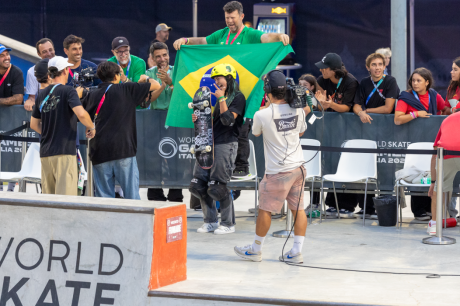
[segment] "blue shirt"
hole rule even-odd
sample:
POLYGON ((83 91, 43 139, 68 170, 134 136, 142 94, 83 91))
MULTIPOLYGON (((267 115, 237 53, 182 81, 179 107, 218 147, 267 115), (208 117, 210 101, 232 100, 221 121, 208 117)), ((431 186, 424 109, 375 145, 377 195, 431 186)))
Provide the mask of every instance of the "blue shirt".
MULTIPOLYGON (((66 85, 74 86, 72 74, 75 75, 75 73, 79 73, 80 75, 81 70, 91 67, 93 67, 94 72, 98 71, 97 70, 97 65, 93 62, 82 59, 81 58, 81 62, 80 66, 75 69, 70 69, 72 73, 69 73, 68 81, 66 85)), ((102 82, 99 78, 94 78, 92 83, 90 82, 83 84, 86 87, 96 86, 102 82)))

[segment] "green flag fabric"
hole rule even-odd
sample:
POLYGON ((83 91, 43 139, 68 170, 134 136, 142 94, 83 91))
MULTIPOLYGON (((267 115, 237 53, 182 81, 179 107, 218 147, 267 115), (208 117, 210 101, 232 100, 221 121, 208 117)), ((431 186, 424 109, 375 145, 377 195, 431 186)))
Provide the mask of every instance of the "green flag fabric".
POLYGON ((290 45, 285 46, 280 42, 275 43, 234 45, 182 45, 176 56, 174 68, 173 79, 174 88, 166 120, 166 126, 190 128, 193 128, 193 123, 191 119, 192 110, 188 108, 188 103, 192 102, 195 92, 202 86, 205 79, 210 77, 209 73, 214 66, 223 63, 231 64, 237 70, 237 78, 239 82, 240 91, 245 95, 247 101, 246 103, 245 118, 253 118, 255 112, 259 109, 263 96, 263 82, 261 78, 264 74, 271 70, 276 68, 277 64, 288 54, 294 51, 290 45))

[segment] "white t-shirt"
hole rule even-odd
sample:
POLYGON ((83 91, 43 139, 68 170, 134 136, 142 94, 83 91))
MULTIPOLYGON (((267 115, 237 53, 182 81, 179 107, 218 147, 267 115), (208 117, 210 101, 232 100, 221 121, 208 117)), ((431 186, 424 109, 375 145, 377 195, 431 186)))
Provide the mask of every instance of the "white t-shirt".
POLYGON ((254 135, 262 134, 264 142, 265 169, 265 173, 270 174, 274 174, 293 170, 301 166, 304 161, 299 134, 306 130, 305 114, 303 109, 299 108, 292 108, 287 104, 272 104, 267 108, 256 112, 254 116, 252 131, 254 135))
POLYGON ((34 70, 35 66, 33 66, 28 70, 27 74, 26 83, 26 89, 25 94, 32 95, 37 95, 37 93, 40 87, 39 83, 36 78, 34 74, 34 70))

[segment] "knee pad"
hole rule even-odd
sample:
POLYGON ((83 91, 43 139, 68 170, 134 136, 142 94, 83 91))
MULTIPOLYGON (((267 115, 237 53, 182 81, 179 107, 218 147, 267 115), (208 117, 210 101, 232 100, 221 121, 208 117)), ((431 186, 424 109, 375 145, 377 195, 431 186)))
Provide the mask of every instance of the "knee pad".
POLYGON ((221 201, 228 197, 229 192, 227 188, 226 184, 216 181, 212 181, 209 183, 209 187, 207 191, 208 195, 214 200, 217 201, 221 201))
POLYGON ((193 177, 195 178, 192 178, 189 188, 190 193, 196 197, 201 200, 203 198, 207 195, 207 193, 208 185, 206 181, 193 177))

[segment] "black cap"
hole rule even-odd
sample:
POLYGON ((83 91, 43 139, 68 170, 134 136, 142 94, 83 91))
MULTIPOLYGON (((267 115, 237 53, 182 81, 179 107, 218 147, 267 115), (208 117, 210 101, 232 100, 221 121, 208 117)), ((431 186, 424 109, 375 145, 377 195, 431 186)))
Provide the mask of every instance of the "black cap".
POLYGON ((112 50, 115 50, 123 46, 129 46, 129 44, 128 40, 124 37, 117 37, 113 39, 112 44, 112 50))
POLYGON ((334 53, 330 53, 326 54, 321 61, 316 63, 315 65, 320 69, 324 69, 329 68, 334 69, 338 69, 342 67, 342 60, 340 56, 338 54, 334 53))
POLYGON ((41 60, 35 65, 34 70, 34 72, 37 79, 40 79, 44 77, 48 74, 48 64, 49 60, 50 59, 46 58, 41 60))
POLYGON ((284 89, 286 86, 286 76, 279 70, 273 70, 264 75, 263 77, 264 83, 267 82, 269 83, 272 90, 275 89, 284 89))

